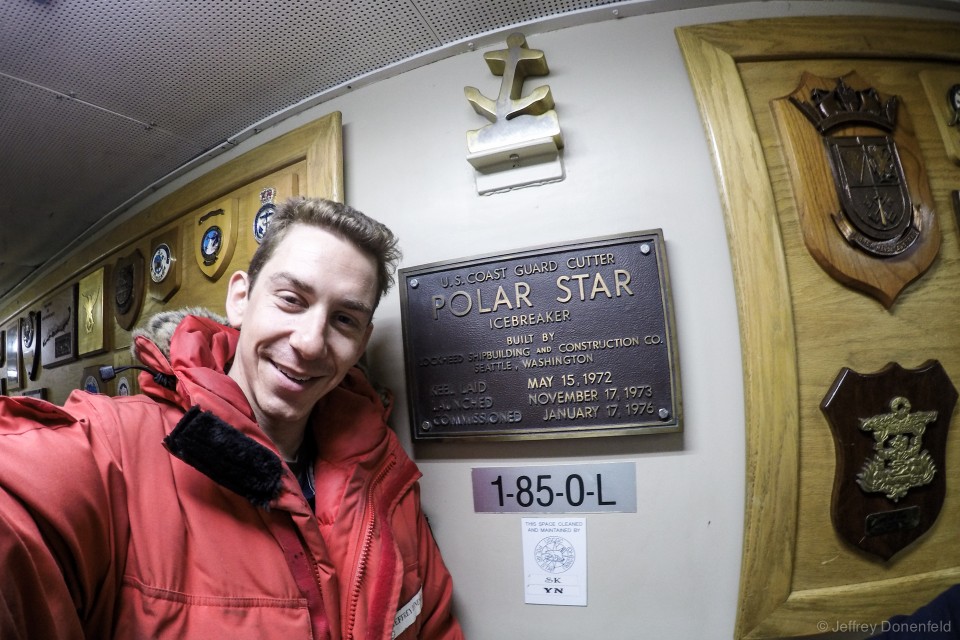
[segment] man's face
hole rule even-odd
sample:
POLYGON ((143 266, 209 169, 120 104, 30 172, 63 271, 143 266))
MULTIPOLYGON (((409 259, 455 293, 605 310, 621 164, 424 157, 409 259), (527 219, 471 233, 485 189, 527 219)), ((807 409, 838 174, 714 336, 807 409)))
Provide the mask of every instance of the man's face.
POLYGON ((240 328, 239 344, 229 374, 241 387, 262 427, 269 432, 303 427, 316 402, 337 386, 363 353, 373 327, 371 321, 378 294, 376 261, 349 242, 312 225, 294 224, 260 271, 253 289, 245 272, 237 272, 231 277, 227 297, 227 315, 232 325, 240 328))

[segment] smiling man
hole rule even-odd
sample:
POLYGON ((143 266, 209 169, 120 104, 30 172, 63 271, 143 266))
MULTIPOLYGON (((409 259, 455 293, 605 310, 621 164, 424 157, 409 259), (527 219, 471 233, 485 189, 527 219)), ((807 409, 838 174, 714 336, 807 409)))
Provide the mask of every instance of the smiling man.
POLYGON ((140 375, 144 395, 117 399, 75 391, 63 408, 29 398, 0 398, 0 621, 1 638, 167 638, 460 639, 463 634, 451 611, 452 583, 419 505, 419 472, 385 422, 391 408, 356 366, 371 336, 374 309, 391 285, 399 256, 394 235, 381 224, 343 204, 299 198, 280 205, 247 271, 232 275, 226 299, 227 322, 201 310, 161 313, 135 334, 135 352, 149 372, 140 375))
POLYGON ((373 328, 372 315, 379 298, 376 258, 347 240, 321 227, 301 223, 290 226, 281 214, 274 215, 273 226, 285 225, 266 241, 260 252, 271 254, 256 271, 235 273, 231 279, 227 299, 228 317, 232 325, 242 329, 230 376, 242 389, 261 426, 285 456, 293 455, 300 443, 306 421, 315 404, 337 386, 362 355, 373 328))

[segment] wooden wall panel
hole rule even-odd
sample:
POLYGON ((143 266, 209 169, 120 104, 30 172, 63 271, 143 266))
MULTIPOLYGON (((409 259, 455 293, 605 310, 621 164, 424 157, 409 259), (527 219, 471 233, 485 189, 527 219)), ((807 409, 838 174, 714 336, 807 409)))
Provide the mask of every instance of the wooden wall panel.
POLYGON ((955 385, 960 385, 960 335, 955 320, 960 309, 960 241, 949 193, 960 186, 960 170, 951 161, 920 78, 926 72, 952 73, 960 79, 960 25, 890 19, 828 17, 749 21, 681 28, 677 32, 714 157, 732 256, 742 334, 747 438, 747 488, 742 572, 736 637, 773 638, 821 633, 839 622, 877 623, 896 613, 908 613, 960 579, 960 488, 953 479, 960 468, 960 411, 954 412, 947 448, 947 499, 933 529, 889 561, 872 559, 839 538, 829 519, 835 464, 834 440, 819 405, 843 366, 868 374, 893 361, 912 368, 931 358, 940 360, 955 385), (870 296, 838 283, 816 263, 803 241, 790 174, 791 162, 777 131, 773 101, 794 92, 804 71, 830 79, 855 71, 883 94, 899 95, 912 120, 926 165, 941 237, 940 251, 929 270, 904 290, 889 309, 870 296))

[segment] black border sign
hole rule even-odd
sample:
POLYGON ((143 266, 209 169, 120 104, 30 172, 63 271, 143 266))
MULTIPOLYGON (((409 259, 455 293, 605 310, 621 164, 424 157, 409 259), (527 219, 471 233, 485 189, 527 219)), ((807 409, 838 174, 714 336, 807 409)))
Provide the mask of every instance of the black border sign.
POLYGON ((671 432, 681 430, 681 400, 678 361, 663 232, 659 229, 406 268, 399 271, 407 387, 412 431, 414 440, 454 438, 529 439, 671 432))

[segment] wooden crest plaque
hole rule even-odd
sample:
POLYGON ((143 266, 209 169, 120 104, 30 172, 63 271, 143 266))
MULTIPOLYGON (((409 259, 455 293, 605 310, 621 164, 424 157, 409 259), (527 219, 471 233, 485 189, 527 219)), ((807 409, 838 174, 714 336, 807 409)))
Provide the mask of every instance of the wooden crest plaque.
POLYGON ((200 269, 210 280, 217 280, 225 271, 232 257, 237 244, 238 212, 238 200, 231 197, 202 210, 194 215, 194 254, 200 269))
POLYGON ((113 300, 115 317, 118 325, 125 330, 130 330, 139 316, 143 301, 144 287, 144 257, 138 248, 131 253, 118 259, 113 270, 113 300))
POLYGON ((873 296, 889 309, 901 291, 929 268, 940 248, 940 233, 923 159, 907 110, 897 97, 882 95, 853 72, 838 79, 825 79, 805 72, 798 87, 790 95, 771 101, 785 152, 793 161, 788 163, 804 241, 813 258, 827 273, 844 284, 873 296))
MULTIPOLYGON (((27 377, 30 381, 34 381, 38 378, 40 358, 39 337, 41 325, 41 312, 31 311, 27 315, 20 318, 20 347, 22 362, 27 377)), ((23 385, 26 386, 26 380, 23 385)))
POLYGON ((179 289, 181 284, 182 265, 181 254, 181 233, 178 225, 151 239, 150 247, 149 268, 149 296, 160 303, 167 302, 179 289))
POLYGON ((821 410, 827 418, 835 439, 837 462, 831 509, 832 522, 839 535, 851 545, 887 560, 920 537, 932 526, 942 507, 946 489, 946 445, 949 423, 957 398, 957 392, 940 363, 931 359, 912 371, 892 362, 877 373, 861 374, 846 367, 842 370, 821 404, 821 410))

